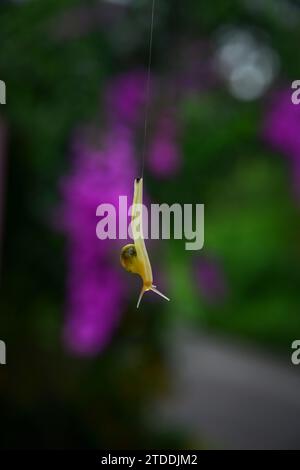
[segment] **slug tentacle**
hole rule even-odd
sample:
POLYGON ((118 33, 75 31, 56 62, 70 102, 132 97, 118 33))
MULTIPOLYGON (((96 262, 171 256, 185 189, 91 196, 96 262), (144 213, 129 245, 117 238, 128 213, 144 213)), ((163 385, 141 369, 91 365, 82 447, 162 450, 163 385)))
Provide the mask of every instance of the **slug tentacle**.
POLYGON ((144 288, 144 286, 141 290, 138 300, 137 305, 137 310, 139 307, 144 294, 146 291, 144 288))
POLYGON ((150 290, 154 292, 163 298, 168 301, 170 301, 170 299, 162 293, 153 285, 150 290))
POLYGON ((168 301, 170 301, 170 299, 162 293, 153 285, 152 287, 148 288, 146 288, 143 286, 140 293, 137 304, 137 309, 139 308, 141 301, 145 292, 150 291, 154 292, 155 293, 163 298, 168 301))

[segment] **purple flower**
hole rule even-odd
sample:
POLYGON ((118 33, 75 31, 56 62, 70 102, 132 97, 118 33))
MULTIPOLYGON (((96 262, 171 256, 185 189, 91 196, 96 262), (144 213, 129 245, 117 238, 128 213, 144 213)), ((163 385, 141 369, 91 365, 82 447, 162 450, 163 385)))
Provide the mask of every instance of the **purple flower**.
POLYGON ((174 175, 179 171, 181 164, 181 158, 177 142, 177 127, 174 120, 169 112, 169 114, 164 114, 158 121, 156 125, 157 129, 156 133, 155 133, 151 142, 148 157, 148 167, 153 174, 158 177, 170 177, 174 175))
POLYGON ((143 69, 124 74, 114 79, 108 88, 106 95, 106 104, 108 115, 112 122, 119 122, 132 127, 139 125, 143 117, 143 113, 145 105, 147 76, 143 69))
POLYGON ((273 148, 285 154, 289 159, 291 164, 294 186, 297 197, 300 197, 300 106, 292 104, 290 91, 281 91, 276 94, 266 115, 263 130, 263 137, 273 148))
MULTIPOLYGON (((67 237, 68 247, 67 314, 64 330, 64 342, 69 351, 81 355, 91 356, 101 352, 109 343, 117 327, 127 299, 127 287, 124 283, 124 274, 119 264, 119 252, 121 241, 100 241, 96 235, 97 218, 96 209, 102 203, 109 203, 117 207, 120 195, 127 195, 131 203, 134 177, 136 177, 135 145, 137 131, 141 131, 144 115, 146 87, 146 75, 144 71, 136 71, 114 78, 105 94, 107 125, 100 146, 92 146, 85 137, 79 136, 73 141, 71 171, 61 182, 63 201, 60 213, 61 225, 67 237)), ((153 172, 159 176, 170 176, 178 170, 180 162, 179 154, 176 142, 177 132, 174 120, 169 113, 159 119, 150 150, 151 157, 149 163, 153 172)))
POLYGON ((71 352, 81 355, 94 355, 102 351, 110 341, 119 322, 126 296, 126 286, 123 281, 122 272, 119 266, 119 243, 113 240, 100 241, 96 236, 96 226, 98 221, 96 215, 96 208, 103 202, 117 205, 119 195, 126 195, 132 197, 132 183, 135 173, 134 152, 131 133, 125 127, 118 127, 109 133, 101 150, 95 150, 80 141, 76 142, 73 151, 73 171, 63 180, 62 189, 64 201, 62 211, 63 227, 68 239, 68 253, 69 265, 67 287, 67 317, 64 329, 64 338, 66 346, 71 352))
POLYGON ((216 76, 213 72, 213 52, 210 43, 203 41, 189 41, 187 42, 183 42, 177 51, 174 60, 179 74, 176 74, 177 86, 185 94, 188 92, 197 93, 217 85, 217 80, 216 76))
POLYGON ((216 261, 207 257, 199 260, 196 267, 196 274, 197 282, 200 288, 200 290, 204 299, 207 303, 214 304, 224 301, 228 291, 224 275, 221 268, 220 264, 216 261))

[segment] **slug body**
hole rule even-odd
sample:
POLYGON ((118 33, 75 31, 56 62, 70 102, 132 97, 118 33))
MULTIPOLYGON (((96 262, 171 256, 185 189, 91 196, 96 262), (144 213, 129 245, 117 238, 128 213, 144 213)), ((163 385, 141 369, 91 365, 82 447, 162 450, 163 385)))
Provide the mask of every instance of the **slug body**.
POLYGON ((143 198, 143 178, 135 179, 134 186, 134 195, 132 208, 131 225, 134 243, 127 245, 122 249, 120 258, 121 264, 128 272, 140 275, 142 279, 143 283, 137 305, 138 308, 144 293, 150 290, 154 292, 169 301, 169 299, 159 291, 156 288, 153 284, 153 278, 151 265, 143 236, 142 210, 143 198))

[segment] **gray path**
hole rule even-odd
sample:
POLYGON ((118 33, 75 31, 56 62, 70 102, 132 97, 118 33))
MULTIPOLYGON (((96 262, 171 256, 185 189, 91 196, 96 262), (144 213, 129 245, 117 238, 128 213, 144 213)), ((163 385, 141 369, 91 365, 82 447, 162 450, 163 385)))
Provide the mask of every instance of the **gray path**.
POLYGON ((286 357, 279 359, 233 343, 228 340, 205 336, 180 328, 172 336, 170 344, 169 365, 171 372, 171 387, 169 395, 154 407, 154 419, 159 426, 180 428, 189 434, 195 443, 195 437, 210 443, 211 447, 232 449, 300 449, 300 366, 293 366, 290 361, 290 350, 288 344, 286 357))

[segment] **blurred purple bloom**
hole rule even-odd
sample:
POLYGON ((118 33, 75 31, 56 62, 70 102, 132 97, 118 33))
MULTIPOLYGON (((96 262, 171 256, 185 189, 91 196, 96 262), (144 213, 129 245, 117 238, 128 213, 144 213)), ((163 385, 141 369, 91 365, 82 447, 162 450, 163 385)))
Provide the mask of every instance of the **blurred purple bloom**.
POLYGON ((291 93, 289 89, 288 91, 282 91, 276 94, 272 102, 269 110, 266 116, 264 124, 263 133, 264 139, 275 149, 283 153, 289 158, 292 168, 293 179, 296 193, 299 198, 300 196, 300 106, 294 105, 291 100, 291 93))
POLYGON ((177 127, 175 123, 174 118, 169 115, 165 114, 158 120, 156 133, 154 135, 150 146, 148 158, 148 167, 156 177, 170 177, 178 172, 181 164, 181 158, 177 142, 177 127))
POLYGON ((143 70, 139 70, 124 74, 114 79, 108 88, 106 95, 106 102, 108 114, 113 122, 115 121, 120 122, 129 126, 137 126, 142 121, 146 95, 146 85, 147 75, 143 70))
POLYGON ((203 258, 198 261, 196 268, 197 281, 201 291, 203 298, 209 303, 213 304, 223 302, 227 294, 227 287, 225 279, 221 267, 217 261, 207 258, 203 258))
POLYGON ((174 59, 178 71, 177 78, 177 82, 180 89, 185 93, 188 91, 197 93, 216 85, 217 81, 216 75, 213 70, 212 49, 209 43, 204 41, 191 41, 187 42, 184 42, 179 48, 174 59))
MULTIPOLYGON (((134 71, 116 78, 111 82, 105 94, 107 129, 100 147, 94 148, 81 136, 77 137, 73 143, 71 172, 62 181, 63 202, 60 217, 68 242, 67 320, 64 329, 64 340, 67 348, 73 353, 89 356, 101 352, 110 341, 119 322, 126 296, 123 273, 119 265, 118 250, 122 242, 114 241, 99 241, 96 235, 97 218, 96 209, 102 203, 110 203, 117 207, 120 195, 127 195, 131 200, 133 181, 136 176, 135 145, 137 131, 142 129, 144 120, 146 81, 146 73, 142 71, 134 71)), ((180 159, 176 143, 177 131, 174 119, 168 114, 159 119, 157 126, 158 130, 154 137, 150 150, 152 171, 159 176, 170 176, 179 168, 180 159)))
POLYGON ((62 185, 64 201, 62 213, 63 217, 63 226, 68 238, 69 271, 67 288, 68 292, 68 310, 64 333, 65 344, 70 351, 82 355, 93 355, 99 353, 109 342, 118 324, 123 308, 123 303, 125 299, 125 287, 123 283, 118 261, 118 241, 99 241, 96 236, 96 226, 98 221, 96 215, 96 208, 103 202, 117 205, 119 195, 127 195, 131 197, 133 179, 135 175, 134 148, 133 150, 131 133, 125 127, 118 127, 109 133, 101 150, 93 150, 79 141, 73 148, 74 160, 72 172, 64 180, 62 185))

